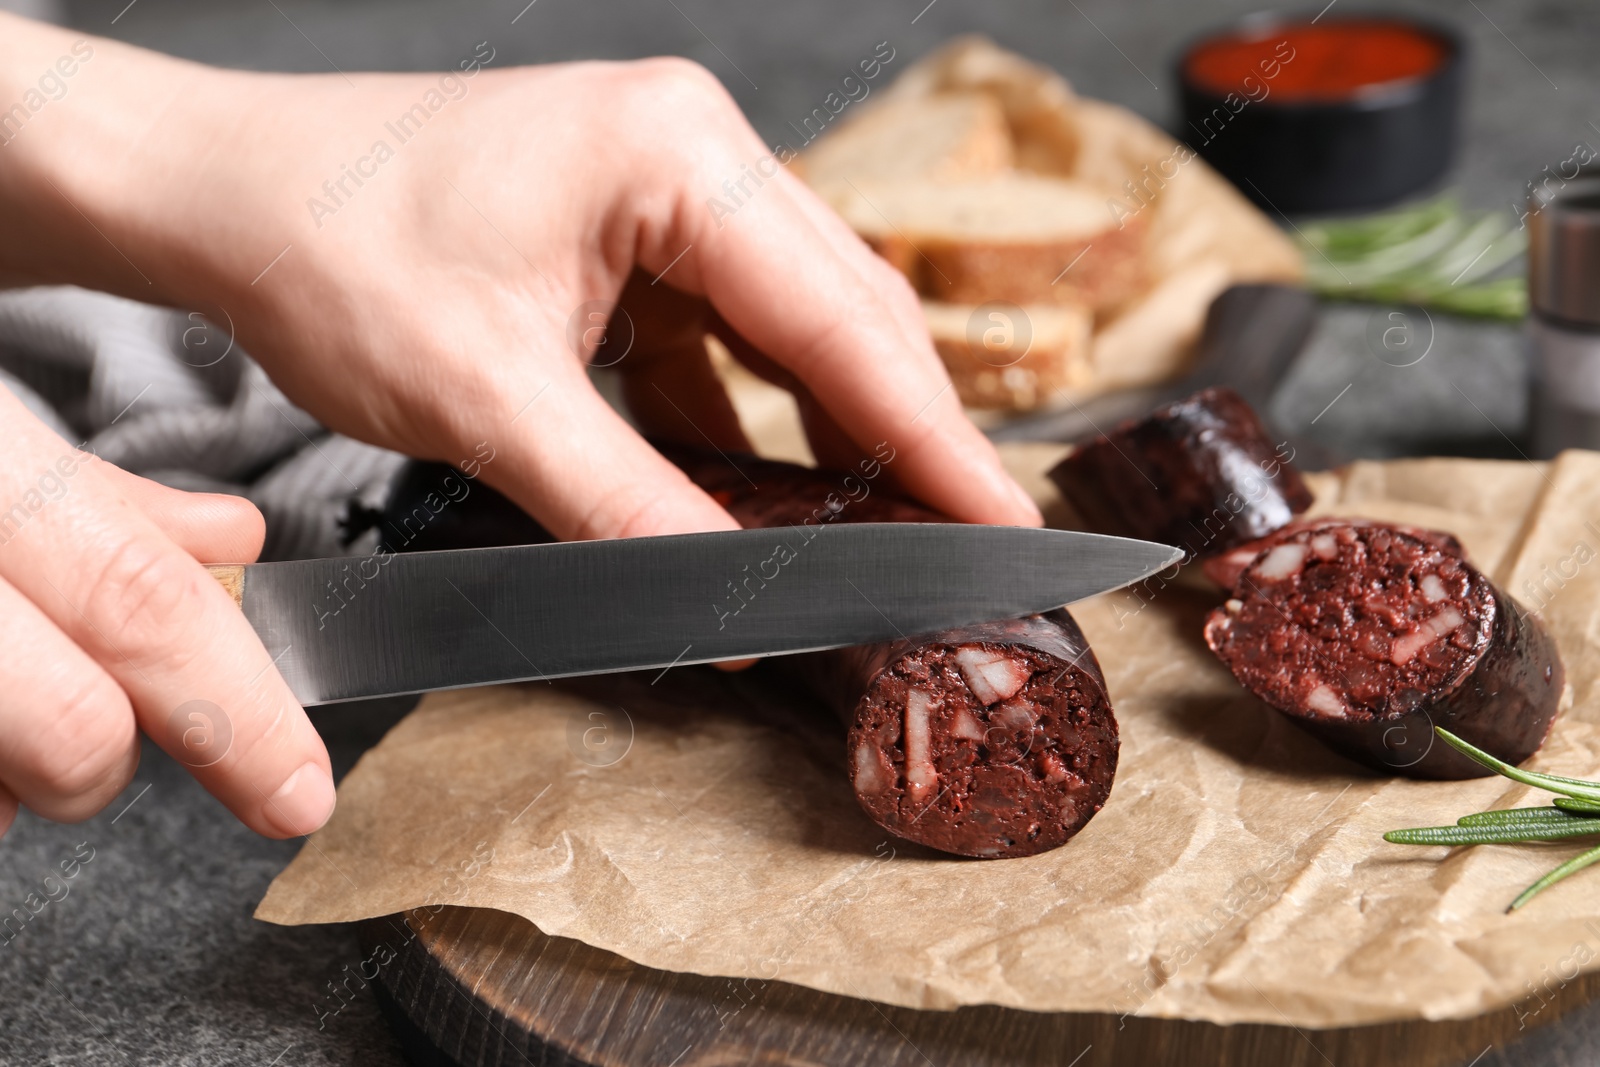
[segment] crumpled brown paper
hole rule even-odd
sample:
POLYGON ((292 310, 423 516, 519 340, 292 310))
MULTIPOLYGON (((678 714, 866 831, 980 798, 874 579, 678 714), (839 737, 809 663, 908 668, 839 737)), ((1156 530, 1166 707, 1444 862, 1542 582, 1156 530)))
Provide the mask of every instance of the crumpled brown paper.
MULTIPOLYGON (((1600 870, 1577 875, 1510 917, 1503 908, 1522 887, 1585 844, 1486 846, 1452 851, 1387 845, 1380 834, 1395 827, 1446 823, 1472 810, 1546 802, 1546 794, 1494 778, 1448 784, 1381 778, 1335 756, 1243 692, 1201 645, 1200 622, 1214 597, 1181 582, 1155 592, 1118 592, 1074 608, 1105 669, 1123 732, 1121 768, 1107 807, 1067 847, 1032 858, 991 862, 949 859, 887 838, 859 813, 847 785, 840 728, 811 702, 755 673, 730 677, 701 668, 586 682, 580 694, 541 684, 432 695, 365 757, 340 786, 338 812, 271 886, 257 917, 286 924, 354 920, 438 902, 497 908, 655 968, 787 982, 924 1009, 989 1002, 1037 1011, 1087 1011, 1323 1027, 1397 1019, 1462 1017, 1523 1001, 1600 965, 1600 870)), ((1316 476, 1317 509, 1451 529, 1506 590, 1541 612, 1560 643, 1575 699, 1530 767, 1574 776, 1600 776, 1600 715, 1593 702, 1600 661, 1600 453, 1569 453, 1549 465, 1457 460, 1358 463, 1341 474, 1316 476)), ((1041 496, 1054 450, 1032 446, 1009 455, 1041 496)))

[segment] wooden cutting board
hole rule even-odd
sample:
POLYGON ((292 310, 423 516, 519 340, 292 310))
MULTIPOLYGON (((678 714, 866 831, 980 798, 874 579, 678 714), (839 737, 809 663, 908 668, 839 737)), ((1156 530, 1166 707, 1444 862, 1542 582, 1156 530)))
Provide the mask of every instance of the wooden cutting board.
POLYGON ((1098 1014, 1040 1014, 987 1006, 944 1012, 918 1011, 829 994, 785 983, 676 974, 648 968, 574 940, 548 936, 520 917, 493 910, 449 907, 375 919, 359 924, 365 958, 377 959, 379 997, 414 1063, 425 1065, 583 1065, 587 1067, 806 1067, 869 1064, 879 1067, 933 1067, 1058 1064, 1067 1067, 1318 1067, 1381 1063, 1425 1067, 1465 1065, 1600 994, 1600 975, 1590 975, 1517 1007, 1463 1021, 1399 1023, 1321 1031, 1264 1025, 1232 1026, 1098 1014))

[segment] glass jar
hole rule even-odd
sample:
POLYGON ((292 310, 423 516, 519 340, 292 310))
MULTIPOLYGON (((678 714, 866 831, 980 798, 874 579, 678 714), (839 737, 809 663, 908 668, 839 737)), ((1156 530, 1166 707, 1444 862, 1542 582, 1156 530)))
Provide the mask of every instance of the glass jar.
POLYGON ((1547 458, 1566 448, 1600 449, 1600 174, 1585 172, 1553 189, 1546 185, 1529 197, 1528 313, 1529 435, 1534 458, 1547 458))

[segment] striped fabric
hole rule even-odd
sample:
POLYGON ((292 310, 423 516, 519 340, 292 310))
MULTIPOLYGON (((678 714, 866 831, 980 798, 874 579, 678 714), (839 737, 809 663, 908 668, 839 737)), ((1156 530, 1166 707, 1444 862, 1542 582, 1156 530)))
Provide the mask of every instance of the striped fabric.
POLYGON ((330 432, 292 404, 226 334, 199 317, 67 286, 0 291, 0 381, 62 437, 125 469, 178 488, 232 493, 250 498, 262 511, 268 524, 264 559, 306 558, 372 552, 377 534, 370 531, 351 541, 340 524, 353 506, 378 507, 404 457, 330 432))

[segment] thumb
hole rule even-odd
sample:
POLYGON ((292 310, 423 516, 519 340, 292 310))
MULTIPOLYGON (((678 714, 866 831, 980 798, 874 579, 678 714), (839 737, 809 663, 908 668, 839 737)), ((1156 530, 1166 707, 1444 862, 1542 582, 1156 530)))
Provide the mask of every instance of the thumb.
POLYGON ((94 468, 122 498, 149 517, 165 535, 202 564, 252 562, 260 555, 265 535, 264 517, 249 500, 226 494, 189 492, 172 488, 128 472, 110 463, 96 459, 94 468))

